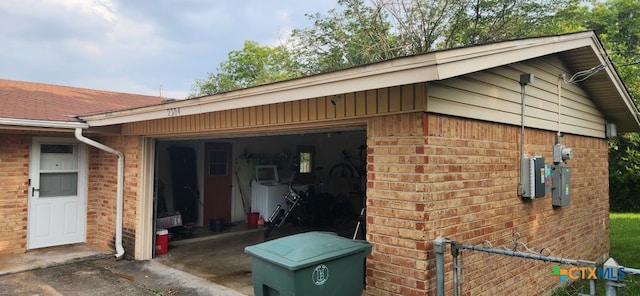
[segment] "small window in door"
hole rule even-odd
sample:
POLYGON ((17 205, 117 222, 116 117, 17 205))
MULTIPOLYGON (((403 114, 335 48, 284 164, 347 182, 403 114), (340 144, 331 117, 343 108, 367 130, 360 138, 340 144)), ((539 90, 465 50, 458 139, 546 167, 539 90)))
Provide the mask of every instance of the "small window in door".
POLYGON ((78 179, 78 168, 77 145, 69 144, 42 144, 40 148, 40 197, 71 196, 77 195, 78 179))
POLYGON ((303 182, 313 183, 315 176, 314 166, 315 164, 315 146, 297 146, 297 153, 298 157, 297 159, 299 167, 298 168, 299 177, 298 179, 303 182))
POLYGON ((228 156, 226 151, 220 150, 211 150, 209 154, 209 176, 223 176, 228 174, 227 162, 228 156))

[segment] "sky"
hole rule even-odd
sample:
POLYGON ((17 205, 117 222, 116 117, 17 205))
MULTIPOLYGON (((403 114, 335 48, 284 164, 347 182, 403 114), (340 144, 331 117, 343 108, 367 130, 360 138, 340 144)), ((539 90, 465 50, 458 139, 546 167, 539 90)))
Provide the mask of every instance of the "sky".
POLYGON ((305 14, 320 13, 326 15, 329 9, 338 7, 336 0, 91 0, 0 0, 0 79, 28 81, 120 92, 150 95, 181 99, 192 93, 192 85, 196 79, 205 79, 209 73, 215 73, 220 63, 226 60, 230 51, 242 49, 244 41, 251 40, 263 45, 278 45, 288 36, 292 29, 312 26, 305 14))

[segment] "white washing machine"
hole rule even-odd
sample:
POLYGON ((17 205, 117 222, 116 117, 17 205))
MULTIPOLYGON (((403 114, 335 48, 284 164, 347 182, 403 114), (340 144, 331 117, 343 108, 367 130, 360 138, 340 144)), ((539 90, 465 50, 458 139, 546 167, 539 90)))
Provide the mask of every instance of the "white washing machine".
POLYGON ((257 212, 264 218, 266 222, 272 222, 268 219, 277 206, 279 204, 284 201, 284 196, 288 190, 288 185, 279 183, 279 179, 276 165, 261 165, 256 167, 256 172, 255 177, 252 181, 251 192, 251 212, 257 212))

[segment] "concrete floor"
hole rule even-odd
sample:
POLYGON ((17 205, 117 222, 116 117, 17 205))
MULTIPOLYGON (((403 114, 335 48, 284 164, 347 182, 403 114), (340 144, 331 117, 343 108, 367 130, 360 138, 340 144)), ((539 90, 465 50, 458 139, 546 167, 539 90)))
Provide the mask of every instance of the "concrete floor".
MULTIPOLYGON (((251 256, 244 252, 244 247, 261 243, 265 241, 264 232, 264 227, 252 228, 247 228, 246 224, 240 223, 222 233, 212 235, 207 229, 196 229, 194 238, 182 240, 177 240, 169 242, 169 250, 167 254, 157 256, 154 260, 168 266, 194 275, 250 296, 254 295, 252 280, 251 263, 251 256), (207 236, 197 237, 197 236, 209 234, 207 236)), ((275 229, 268 238, 269 240, 297 233, 312 231, 331 231, 345 237, 352 238, 355 228, 355 222, 349 222, 338 228, 318 228, 314 229, 301 226, 294 226, 289 223, 284 225, 279 229, 275 229)), ((361 235, 357 238, 361 239, 361 235)))
MULTIPOLYGON (((182 284, 184 289, 192 289, 195 285, 182 283, 193 283, 199 279, 204 279, 202 286, 210 292, 204 293, 213 295, 211 291, 221 291, 219 295, 230 295, 236 292, 246 295, 254 296, 251 267, 251 257, 244 252, 244 247, 261 243, 265 241, 263 226, 247 228, 246 223, 238 223, 219 233, 213 233, 208 229, 202 228, 194 230, 194 237, 187 239, 174 239, 170 241, 168 252, 150 261, 140 261, 127 264, 123 261, 115 261, 110 254, 95 251, 84 245, 74 245, 49 248, 27 252, 23 254, 5 255, 0 256, 0 276, 15 277, 23 271, 31 270, 36 272, 62 265, 86 268, 82 262, 94 259, 96 266, 118 264, 120 269, 113 268, 116 274, 132 274, 126 278, 139 285, 150 286, 174 285, 176 288, 182 284), (188 273, 196 278, 175 284, 170 281, 179 278, 188 278, 188 273), (163 280, 162 275, 163 266, 173 273, 163 280), (185 272, 182 276, 176 277, 176 272, 185 272), (149 274, 151 264, 155 271, 149 274), (206 282, 212 283, 212 287, 206 286, 206 282), (148 274, 156 275, 153 279, 148 274), (72 264, 77 261, 81 264, 72 264)), ((300 226, 294 226, 288 223, 279 229, 275 229, 270 236, 269 240, 297 233, 312 231, 331 231, 345 237, 352 238, 356 222, 348 222, 337 228, 313 229, 300 226)), ((16 282, 30 285, 28 281, 16 279, 16 282)), ((74 281, 70 280, 68 286, 73 285, 74 281)), ((362 239, 361 234, 357 239, 362 239)))

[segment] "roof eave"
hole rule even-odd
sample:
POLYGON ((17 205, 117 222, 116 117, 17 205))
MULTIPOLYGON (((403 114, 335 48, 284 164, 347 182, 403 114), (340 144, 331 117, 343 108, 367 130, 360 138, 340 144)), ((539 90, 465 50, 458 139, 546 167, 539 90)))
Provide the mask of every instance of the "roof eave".
POLYGON ((48 130, 53 129, 67 129, 72 130, 76 128, 81 128, 85 129, 89 127, 88 123, 82 122, 73 122, 59 121, 37 120, 27 119, 5 118, 0 118, 0 127, 8 129, 22 129, 26 128, 35 129, 44 129, 48 130))
POLYGON ((404 57, 367 65, 276 83, 165 104, 80 117, 91 126, 102 126, 196 114, 298 100, 309 98, 329 96, 352 92, 445 79, 544 56, 564 52, 583 47, 590 47, 596 53, 600 63, 606 64, 608 76, 621 99, 620 104, 626 107, 635 124, 626 130, 640 131, 640 123, 637 109, 620 78, 606 56, 605 51, 594 32, 583 32, 564 35, 516 40, 433 52, 414 56, 404 57))

